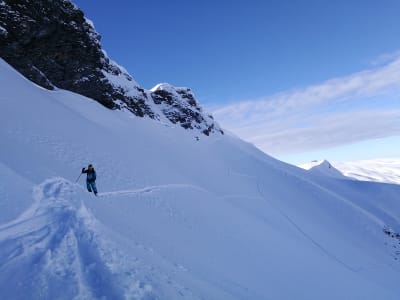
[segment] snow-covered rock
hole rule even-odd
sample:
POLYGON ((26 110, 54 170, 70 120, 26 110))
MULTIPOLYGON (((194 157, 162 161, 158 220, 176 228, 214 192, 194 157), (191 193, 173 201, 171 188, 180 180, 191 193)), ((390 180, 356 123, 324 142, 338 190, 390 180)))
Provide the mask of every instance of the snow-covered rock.
POLYGON ((206 135, 216 132, 224 134, 222 130, 210 114, 205 114, 197 102, 191 89, 186 87, 174 87, 166 83, 162 83, 157 85, 150 90, 152 99, 159 107, 165 117, 174 124, 178 123, 183 127, 192 129, 196 128, 206 135))
POLYGON ((209 114, 203 112, 191 92, 185 92, 178 88, 170 88, 175 91, 171 93, 159 89, 148 91, 141 87, 125 69, 109 58, 105 51, 101 47, 100 34, 96 32, 93 23, 85 17, 83 12, 68 0, 42 0, 30 1, 26 0, 8 1, 0 0, 0 56, 30 80, 47 89, 61 88, 75 92, 93 99, 110 109, 125 109, 140 117, 147 117, 180 125, 185 128, 197 130, 206 135, 213 133, 223 134, 223 132, 209 114))
POLYGON ((7 37, 8 33, 8 32, 4 27, 0 26, 0 36, 7 37))

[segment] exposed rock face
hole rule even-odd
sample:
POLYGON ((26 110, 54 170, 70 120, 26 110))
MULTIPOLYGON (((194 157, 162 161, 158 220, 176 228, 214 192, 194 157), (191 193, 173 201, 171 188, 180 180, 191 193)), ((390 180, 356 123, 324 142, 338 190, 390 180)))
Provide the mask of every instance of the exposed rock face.
POLYGON ((100 36, 89 21, 84 16, 83 12, 68 0, 0 0, 0 56, 30 80, 43 87, 49 89, 60 88, 72 91, 94 99, 110 109, 118 109, 123 107, 140 117, 147 116, 154 119, 161 119, 166 118, 171 122, 190 129, 198 129, 207 135, 213 132, 223 133, 217 124, 208 116, 204 115, 202 111, 190 90, 172 87, 168 85, 168 89, 159 87, 149 91, 141 88, 125 70, 109 59, 101 47, 100 36))
POLYGON ((205 115, 202 109, 198 104, 190 88, 176 87, 163 83, 158 85, 151 90, 151 96, 154 102, 159 106, 161 111, 166 118, 174 124, 178 123, 183 127, 187 129, 192 129, 196 128, 206 135, 208 135, 216 130, 223 134, 221 129, 215 123, 211 115, 205 115))

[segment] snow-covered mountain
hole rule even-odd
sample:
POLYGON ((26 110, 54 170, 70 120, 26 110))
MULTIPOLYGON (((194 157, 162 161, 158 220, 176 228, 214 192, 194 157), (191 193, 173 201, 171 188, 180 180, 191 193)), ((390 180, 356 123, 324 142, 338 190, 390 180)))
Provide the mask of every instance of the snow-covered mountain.
POLYGON ((0 0, 0 56, 30 80, 47 89, 61 88, 75 92, 93 99, 111 109, 127 109, 137 116, 151 118, 169 124, 176 124, 188 129, 192 129, 202 134, 208 135, 212 133, 223 134, 222 130, 210 114, 205 113, 199 105, 192 92, 189 88, 177 88, 165 84, 159 85, 150 91, 139 86, 130 74, 122 67, 110 59, 102 48, 100 42, 100 36, 95 30, 92 22, 85 18, 83 12, 68 0, 20 0, 14 1, 0 0))
POLYGON ((400 184, 400 159, 392 158, 387 158, 385 159, 362 160, 358 161, 342 162, 329 163, 325 160, 321 161, 316 160, 309 163, 300 165, 301 168, 315 172, 322 172, 326 175, 340 178, 344 176, 350 178, 365 181, 381 182, 383 183, 400 184))
POLYGON ((163 83, 150 90, 141 88, 129 73, 107 57, 100 44, 100 36, 81 11, 68 0, 0 1, 0 79, 0 299, 312 299, 399 299, 400 251, 400 186, 349 180, 326 162, 310 172, 278 161, 239 139, 223 132, 214 119, 203 111, 189 88, 179 88, 163 83), (81 168, 93 163, 97 172, 98 198, 86 190, 81 168))
POLYGON ((4 61, 0 59, 0 224, 0 299, 398 299, 400 294, 398 282, 400 271, 400 217, 399 186, 334 178, 306 171, 271 158, 253 146, 227 134, 196 138, 197 133, 180 127, 167 127, 150 119, 134 117, 129 110, 111 110, 85 97, 68 91, 43 89, 24 78, 4 61), (98 198, 86 191, 84 178, 79 178, 81 167, 93 162, 97 172, 98 198))
POLYGON ((319 161, 315 160, 307 164, 303 164, 298 167, 300 167, 309 171, 310 172, 317 174, 331 177, 341 179, 349 179, 344 175, 328 161, 327 160, 319 161))

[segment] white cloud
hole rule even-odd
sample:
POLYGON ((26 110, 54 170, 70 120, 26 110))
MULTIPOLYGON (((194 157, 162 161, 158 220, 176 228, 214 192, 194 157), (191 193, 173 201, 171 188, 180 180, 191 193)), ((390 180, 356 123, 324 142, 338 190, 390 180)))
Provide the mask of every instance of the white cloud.
POLYGON ((330 80, 318 85, 311 86, 301 89, 282 93, 256 100, 239 102, 215 109, 213 113, 222 126, 234 132, 246 140, 254 143, 266 152, 273 154, 292 153, 328 147, 332 147, 352 142, 395 135, 400 135, 400 58, 398 57, 382 66, 360 72, 347 76, 330 80))
POLYGON ((381 55, 376 59, 370 62, 372 66, 377 66, 389 63, 399 58, 400 56, 400 50, 397 50, 397 51, 389 53, 386 53, 381 55))
MULTIPOLYGON (((393 135, 400 135, 400 110, 394 111, 367 111, 346 113, 320 117, 316 116, 312 120, 313 125, 309 126, 296 128, 284 126, 275 131, 270 131, 264 127, 254 128, 250 128, 253 131, 249 140, 254 143, 267 152, 273 154, 300 152, 320 148, 327 148, 363 140, 381 138, 393 135)), ((242 134, 248 134, 249 128, 239 133, 242 134)))

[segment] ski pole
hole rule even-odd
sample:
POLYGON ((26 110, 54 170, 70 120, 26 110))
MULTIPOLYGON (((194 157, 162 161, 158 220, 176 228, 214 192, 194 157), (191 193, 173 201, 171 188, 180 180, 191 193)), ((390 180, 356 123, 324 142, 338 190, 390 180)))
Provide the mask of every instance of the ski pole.
POLYGON ((82 174, 81 172, 79 176, 76 181, 77 183, 80 178, 82 174))

